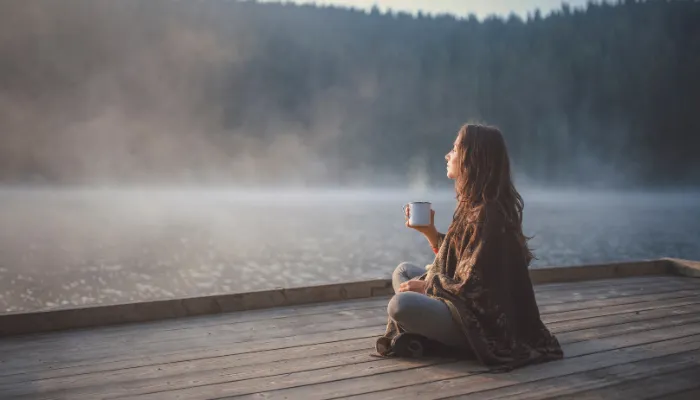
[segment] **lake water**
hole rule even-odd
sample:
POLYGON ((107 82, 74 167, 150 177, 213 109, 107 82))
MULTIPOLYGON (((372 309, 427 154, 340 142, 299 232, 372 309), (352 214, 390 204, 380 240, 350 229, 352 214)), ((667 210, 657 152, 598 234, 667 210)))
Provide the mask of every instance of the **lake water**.
MULTIPOLYGON (((420 233, 405 228, 401 206, 411 200, 433 201, 438 229, 446 231, 455 205, 452 192, 415 193, 401 192, 268 192, 144 190, 0 190, 0 312, 9 312, 258 290, 387 277, 400 261, 410 261, 423 265, 432 262, 433 253, 420 233)), ((700 259, 700 195, 696 193, 674 194, 525 191, 525 231, 538 258, 531 267, 574 265, 599 262, 670 257, 700 259)))

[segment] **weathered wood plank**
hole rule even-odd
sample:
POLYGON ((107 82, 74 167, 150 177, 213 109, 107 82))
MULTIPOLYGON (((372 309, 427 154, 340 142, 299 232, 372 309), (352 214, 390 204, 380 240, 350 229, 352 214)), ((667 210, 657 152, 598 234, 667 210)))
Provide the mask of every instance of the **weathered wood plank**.
POLYGON ((175 376, 191 372, 211 371, 234 367, 246 367, 288 360, 299 360, 308 358, 358 350, 369 352, 370 342, 367 338, 361 338, 286 348, 234 354, 215 357, 150 364, 141 366, 135 365, 130 365, 125 368, 106 369, 83 367, 55 369, 0 377, 0 394, 5 389, 22 382, 41 382, 42 386, 56 388, 69 387, 76 376, 79 380, 89 379, 104 383, 117 382, 165 376, 171 375, 175 376))
POLYGON ((633 381, 622 382, 615 385, 592 390, 554 397, 557 399, 564 400, 591 400, 595 399, 618 400, 625 400, 632 399, 639 400, 652 399, 658 397, 663 397, 667 394, 680 391, 695 389, 700 387, 700 365, 696 364, 683 370, 678 370, 656 375, 633 381))
POLYGON ((677 299, 673 299, 658 301, 650 301, 638 303, 618 305, 607 307, 605 306, 580 310, 565 311, 542 315, 542 320, 547 324, 558 322, 576 320, 597 316, 622 314, 630 312, 638 312, 656 309, 670 308, 687 305, 697 304, 698 300, 698 295, 691 297, 685 297, 677 299))
MULTIPOLYGON (((113 371, 125 368, 138 371, 138 367, 147 368, 153 365, 187 363, 209 362, 209 358, 216 359, 241 357, 241 346, 231 345, 224 345, 217 348, 194 352, 182 352, 144 358, 136 358, 119 362, 111 362, 96 358, 93 364, 82 363, 46 370, 40 366, 33 369, 18 370, 14 369, 15 373, 6 377, 0 377, 0 382, 20 381, 25 380, 40 372, 42 377, 47 378, 66 376, 90 372, 113 371)), ((641 328, 650 328, 654 326, 666 326, 663 324, 683 322, 675 318, 688 315, 692 318, 700 311, 700 305, 673 308, 670 312, 666 309, 633 312, 621 315, 595 317, 574 321, 568 321, 550 324, 550 329, 558 335, 561 340, 563 334, 577 331, 581 331, 580 335, 591 334, 584 330, 604 327, 612 325, 624 325, 619 328, 629 331, 639 330, 636 320, 642 322, 641 328), (649 324, 647 320, 661 319, 656 324, 649 324)), ((375 329, 369 328, 362 332, 366 338, 358 340, 364 341, 369 349, 372 344, 374 338, 380 334, 381 327, 375 329)), ((283 357, 286 352, 303 351, 298 347, 284 347, 278 350, 279 357, 283 357)), ((303 348, 305 340, 305 334, 296 337, 303 348)), ((258 343, 254 342, 247 345, 255 347, 258 343)), ((338 343, 337 348, 343 348, 344 344, 338 343)), ((347 330, 338 334, 348 334, 347 330)), ((268 340, 264 345, 270 345, 268 340)))
MULTIPOLYGON (((368 360, 364 362, 351 364, 330 368, 274 376, 227 383, 194 387, 175 391, 167 391, 147 393, 137 397, 141 399, 204 399, 232 395, 242 395, 260 392, 272 388, 293 386, 302 382, 311 383, 335 381, 342 381, 351 377, 379 375, 395 371, 409 371, 417 368, 434 365, 444 368, 449 368, 460 364, 453 362, 447 362, 443 359, 399 360, 377 359, 368 360)), ((482 371, 482 367, 471 365, 473 372, 482 371)), ((126 398, 134 396, 118 396, 112 398, 126 398)), ((458 369, 464 370, 463 363, 458 369)))
MULTIPOLYGON (((165 340, 158 343, 135 343, 127 348, 121 348, 115 353, 116 347, 106 346, 99 348, 89 348, 71 352, 63 353, 66 349, 61 347, 61 353, 45 349, 23 352, 21 356, 6 360, 0 371, 0 375, 4 375, 6 370, 14 371, 32 364, 47 365, 93 359, 99 360, 117 357, 125 358, 134 357, 139 357, 177 351, 181 347, 183 342, 178 340, 165 340)), ((191 353, 214 348, 218 346, 230 346, 237 343, 244 343, 253 340, 260 340, 295 336, 301 334, 325 333, 329 335, 335 331, 355 328, 376 327, 376 335, 380 335, 382 327, 386 322, 386 316, 378 316, 373 319, 355 320, 338 320, 327 323, 311 324, 301 328, 286 328, 272 331, 249 334, 243 338, 232 335, 231 337, 210 335, 192 338, 187 341, 187 347, 191 353)), ((689 299, 685 298, 608 307, 570 311, 542 315, 542 319, 549 325, 555 323, 609 315, 614 315, 656 309, 669 308, 700 303, 700 298, 696 297, 689 299)))
MULTIPOLYGON (((321 396, 315 396, 310 398, 327 398, 357 394, 347 398, 360 399, 384 399, 423 398, 427 399, 442 398, 466 394, 472 395, 479 392, 524 384, 612 366, 625 364, 659 356, 683 353, 700 349, 699 336, 695 335, 668 340, 654 341, 636 346, 628 346, 607 351, 589 354, 578 357, 570 355, 563 360, 557 362, 527 367, 507 374, 464 374, 460 376, 440 376, 439 371, 434 368, 424 368, 412 375, 389 374, 363 381, 363 390, 355 390, 351 388, 352 381, 345 382, 343 387, 330 388, 321 396), (429 372, 434 376, 430 377, 422 375, 429 372)), ((316 391, 319 387, 308 386, 295 392, 291 390, 263 393, 266 398, 281 398, 285 396, 305 395, 305 391, 316 391)))
POLYGON ((243 344, 225 345, 219 345, 198 349, 185 348, 160 354, 146 355, 129 354, 125 357, 117 348, 111 356, 104 355, 97 357, 77 357, 73 360, 60 361, 54 364, 45 362, 38 364, 34 361, 26 362, 19 360, 13 360, 13 365, 4 370, 6 376, 14 376, 20 374, 30 374, 47 373, 66 375, 72 375, 94 371, 106 371, 169 363, 243 354, 251 354, 263 351, 278 350, 363 338, 369 339, 377 337, 377 327, 369 327, 343 330, 327 333, 326 332, 256 341, 243 344))
POLYGON ((392 292, 390 280, 382 279, 312 286, 277 289, 243 293, 227 294, 133 303, 94 306, 23 313, 0 314, 0 336, 14 335, 27 333, 116 324, 222 313, 236 311, 262 309, 275 307, 372 297, 378 295, 388 295, 392 292))
POLYGON ((31 354, 24 358, 5 359, 0 370, 0 375, 13 374, 20 370, 35 369, 40 366, 44 369, 53 367, 57 368, 80 365, 89 366, 98 363, 126 361, 131 359, 138 365, 157 358, 171 358, 178 357, 193 358, 210 357, 218 355, 240 353, 295 346, 302 344, 324 343, 338 340, 375 337, 381 333, 381 323, 386 323, 386 318, 379 318, 375 321, 366 321, 367 325, 358 327, 342 321, 328 324, 323 328, 317 329, 309 328, 295 334, 295 328, 278 335, 260 335, 253 341, 226 341, 225 337, 209 341, 207 337, 192 339, 186 342, 172 341, 156 345, 150 343, 131 347, 106 347, 102 349, 83 352, 79 351, 62 353, 59 348, 50 353, 31 354))
POLYGON ((609 387, 622 382, 641 380, 659 375, 698 367, 700 360, 700 350, 662 356, 624 364, 541 380, 525 383, 512 385, 492 390, 487 390, 469 394, 469 400, 491 400, 508 398, 520 400, 538 400, 554 398, 557 396, 568 395, 587 390, 609 387))
POLYGON ((662 292, 656 292, 648 294, 636 294, 629 292, 613 297, 589 299, 584 298, 577 301, 564 302, 552 301, 550 302, 544 301, 539 304, 540 313, 551 313, 568 311, 583 310, 593 308, 606 307, 649 302, 654 302, 662 300, 697 297, 700 296, 700 290, 681 290, 675 289, 662 292))
MULTIPOLYGON (((305 370, 288 374, 250 379, 243 382, 227 382, 193 387, 172 391, 163 391, 146 394, 142 398, 146 399, 169 398, 184 398, 193 399, 235 395, 251 394, 265 390, 267 396, 292 396, 289 398, 325 398, 329 391, 336 393, 340 386, 344 389, 336 395, 341 396, 355 393, 359 390, 374 389, 377 382, 385 382, 376 374, 386 374, 393 370, 393 375, 411 374, 412 377, 396 378, 396 382, 414 382, 412 374, 419 374, 425 378, 425 365, 435 365, 430 370, 445 373, 452 377, 483 371, 482 367, 474 363, 465 362, 445 364, 443 359, 439 365, 430 360, 429 364, 414 363, 393 359, 386 360, 380 359, 372 361, 368 354, 367 362, 326 369, 314 369, 304 365, 305 370), (287 392, 286 389, 299 386, 305 386, 303 393, 287 392), (420 367, 420 371, 410 372, 420 367)), ((700 342, 700 324, 673 327, 628 335, 601 339, 593 342, 582 342, 564 346, 569 358, 575 358, 594 353, 608 352, 621 347, 632 347, 662 341, 667 341, 681 336, 696 335, 692 341, 698 349, 700 342)), ((671 348, 673 343, 667 343, 671 348)))
POLYGON ((618 324, 631 323, 638 321, 644 321, 672 316, 694 314, 698 313, 699 303, 669 308, 664 308, 640 311, 631 311, 626 313, 609 316, 605 315, 601 316, 569 321, 555 322, 547 325, 553 330, 557 332, 566 332, 601 327, 618 324))
MULTIPOLYGON (((93 342, 102 345, 122 342, 128 345, 134 337, 140 342, 144 342, 148 339, 159 342, 165 341, 170 333, 178 335, 191 331, 194 336, 209 335, 220 326, 225 329, 237 324, 269 323, 271 327, 259 329, 273 329, 289 320, 296 321, 299 316, 305 316, 329 319, 337 315, 343 316, 354 311, 373 309, 383 313, 389 297, 377 299, 365 300, 352 300, 345 303, 320 304, 315 306, 307 305, 289 308, 253 311, 220 315, 186 318, 176 323, 171 320, 115 327, 110 326, 96 329, 38 334, 0 340, 0 353, 12 357, 11 352, 16 351, 26 355, 26 348, 38 350, 42 344, 59 343, 65 351, 72 341, 82 349, 89 347, 93 342)), ((630 296, 643 293, 668 293, 673 296, 672 292, 700 289, 700 284, 690 284, 686 278, 684 284, 664 282, 649 282, 642 286, 613 283, 617 286, 610 285, 587 287, 588 282, 576 283, 574 289, 565 290, 562 286, 559 290, 542 293, 537 290, 538 303, 543 305, 582 301, 592 297, 603 299, 630 296)), ((580 304, 581 308, 587 308, 587 303, 580 304)), ((623 304, 626 300, 620 300, 618 304, 623 304)), ((249 329, 242 325, 241 330, 249 329)), ((185 337, 179 335, 178 340, 185 337)))
MULTIPOLYGON (((369 352, 365 343, 361 348, 349 351, 338 349, 333 353, 299 359, 276 360, 261 364, 236 365, 236 361, 229 366, 222 365, 218 368, 202 370, 202 364, 185 365, 185 369, 163 376, 154 367, 147 371, 140 370, 140 375, 128 370, 98 374, 87 374, 52 380, 40 380, 31 383, 33 387, 23 384, 1 385, 0 392, 6 397, 17 397, 24 396, 36 399, 63 397, 77 400, 130 395, 213 384, 223 382, 236 382, 263 377, 282 375, 297 372, 302 368, 321 369, 378 361, 368 356, 369 352), (164 379, 153 379, 154 375, 164 379)), ((165 364, 158 369, 170 367, 165 364)))
POLYGON ((674 273, 675 264, 669 260, 662 259, 660 260, 646 260, 640 261, 620 262, 612 264, 604 264, 573 266, 561 268, 535 268, 530 270, 530 276, 533 283, 538 284, 553 282, 566 282, 587 281, 601 279, 633 277, 637 277, 647 275, 662 275, 674 273))
MULTIPOLYGON (((570 295, 576 296, 577 293, 584 297, 590 297, 594 294, 600 294, 620 292, 639 291, 639 294, 648 293, 654 293, 659 288, 661 292, 665 288, 700 289, 700 281, 686 279, 671 281, 665 279, 656 281, 651 281, 642 283, 630 282, 626 280, 620 280, 603 284, 600 282, 584 282, 572 283, 556 288, 546 288, 538 285, 534 285, 535 293, 540 299, 556 297, 561 297, 566 298, 570 295)), ((573 297, 574 301, 579 297, 573 297)))
MULTIPOLYGON (((187 386, 191 381, 204 382, 211 373, 228 374, 223 385, 230 384, 230 376, 236 376, 246 381, 266 378, 251 371, 276 371, 264 368, 267 363, 272 363, 283 370, 296 362, 297 373, 308 372, 305 362, 315 357, 317 364, 339 369, 350 364, 338 352, 369 352, 373 339, 382 332, 386 321, 385 308, 387 297, 381 305, 357 309, 342 308, 319 313, 312 306, 303 306, 308 315, 296 318, 291 314, 270 319, 253 320, 258 317, 254 312, 247 315, 253 321, 212 325, 218 333, 202 338, 193 333, 199 328, 184 324, 164 335, 166 340, 162 343, 134 340, 133 348, 111 350, 106 347, 82 346, 75 346, 76 356, 60 352, 70 349, 63 340, 55 340, 36 350, 38 356, 49 354, 48 358, 27 359, 32 350, 23 351, 21 360, 0 363, 0 373, 10 372, 0 379, 0 386, 15 390, 23 383, 41 384, 46 392, 70 391, 74 394, 87 393, 79 388, 88 385, 93 394, 109 387, 115 387, 114 393, 133 394, 118 387, 148 380, 157 388, 164 388, 162 381, 174 381, 187 386), (267 337, 271 326, 289 330, 283 337, 267 337), (319 335, 317 328, 298 335, 292 331, 334 325, 332 329, 319 335), (347 323, 366 323, 371 317, 377 320, 365 327, 342 328, 347 323), (255 349, 261 349, 270 353, 256 359, 255 349), (333 346, 346 343, 350 347, 333 350, 333 346), (237 336, 245 341, 231 343, 237 336), (179 364, 174 368, 167 368, 168 363, 179 364), (186 351, 176 350, 186 346, 186 351), (242 363, 234 363, 237 357, 242 363)), ((657 282, 645 286, 629 285, 625 287, 595 286, 578 290, 567 290, 563 287, 538 295, 542 302, 543 319, 566 345, 567 356, 576 355, 576 345, 586 346, 589 352, 600 339, 623 334, 632 336, 641 334, 643 329, 665 330, 672 326, 683 331, 687 325, 697 325, 700 308, 700 296, 696 295, 694 283, 687 285, 665 282, 657 282)), ((417 368, 437 368, 437 365, 417 368)), ((33 342, 28 340, 24 344, 28 346, 33 342)), ((74 335, 70 340, 80 340, 74 335)), ((94 334, 95 341, 100 335, 94 334)))
MULTIPOLYGON (((150 387, 158 390, 185 388, 191 381, 196 381, 200 384, 209 384, 303 371, 307 369, 317 369, 322 362, 334 363, 341 365, 355 362, 357 356, 370 354, 371 340, 355 340, 336 345, 313 349, 317 354, 307 354, 309 358, 303 358, 303 349, 291 349, 292 351, 263 355, 252 364, 252 354, 242 360, 233 357, 224 357, 186 362, 134 368, 119 371, 97 372, 61 378, 35 380, 34 383, 42 389, 35 391, 10 379, 4 381, 0 380, 0 392, 14 395, 67 390, 71 390, 70 399, 80 399, 82 394, 89 393, 89 397, 103 393, 94 389, 79 390, 85 386, 99 386, 99 390, 103 390, 112 393, 133 394, 147 385, 146 380, 152 381, 150 387), (325 351, 326 359, 315 355, 324 356, 318 351, 325 351), (290 364, 288 360, 294 361, 291 371, 290 364), (276 366, 283 361, 282 368, 276 366), (356 354, 350 352, 362 350, 356 354), (312 357, 321 360, 315 362, 312 357), (270 363, 263 365, 266 361, 270 363)), ((561 344, 567 344, 586 339, 593 339, 668 327, 691 322, 700 322, 700 313, 690 316, 665 318, 649 321, 640 328, 629 323, 585 331, 585 337, 560 335, 561 344)))
POLYGON ((366 299, 360 299, 344 301, 301 305, 292 307, 284 307, 260 310, 254 310, 163 320, 76 329, 62 331, 27 334, 0 338, 0 344, 19 344, 23 342, 31 342, 35 343, 60 340, 77 336, 87 337, 91 336, 110 337, 117 337, 121 335, 138 335, 144 333, 148 333, 197 328, 206 328, 223 324, 229 324, 265 321, 303 316, 373 308, 384 307, 391 296, 385 296, 366 299))
MULTIPOLYGON (((64 351, 82 350, 112 346, 122 344, 131 346, 137 343, 142 344, 154 342, 156 346, 172 340, 180 341, 205 337, 210 341, 216 336, 224 335, 229 341, 238 336, 253 335, 257 332, 275 332, 282 328, 303 327, 338 320, 357 320, 385 316, 386 301, 379 306, 334 312, 301 315, 296 318, 280 318, 224 324, 207 327, 200 327, 195 325, 190 328, 165 331, 135 332, 131 335, 107 336, 96 333, 78 333, 62 336, 63 340, 48 337, 44 340, 32 340, 28 338, 9 340, 4 343, 0 341, 0 353, 9 359, 20 355, 25 358, 34 353, 45 353, 58 343, 64 351)), ((615 292, 615 297, 591 300, 584 298, 564 302, 561 298, 568 299, 575 296, 576 292, 568 291, 555 298, 539 301, 541 313, 546 314, 555 312, 634 303, 639 302, 678 298, 695 295, 700 295, 700 291, 664 287, 660 293, 661 287, 649 294, 635 295, 635 291, 627 291, 615 292)))
MULTIPOLYGON (((51 367, 90 365, 90 363, 101 364, 115 361, 135 359, 134 363, 144 363, 143 359, 171 355, 175 357, 183 357, 196 358, 200 355, 211 356, 212 352, 221 355, 220 351, 224 348, 237 353, 240 347, 249 348, 249 344, 239 341, 234 337, 219 337, 203 336, 183 342, 174 340, 153 344, 136 344, 115 351, 115 347, 107 347, 100 349, 84 349, 66 354, 64 345, 35 352, 24 352, 21 356, 6 360, 0 368, 0 375, 16 374, 20 371, 24 372, 51 367), (185 342, 188 350, 179 351, 185 342)), ((660 309, 671 309, 676 310, 680 307, 700 303, 700 298, 691 303, 682 298, 643 304, 637 303, 606 308, 602 311, 598 309, 577 310, 573 316, 569 312, 550 314, 543 314, 543 320, 549 325, 562 322, 573 322, 578 319, 597 318, 608 315, 618 315, 621 319, 629 317, 623 314, 660 309)), ((336 336, 336 330, 340 329, 342 338, 358 338, 346 336, 346 330, 356 328, 355 321, 340 320, 303 330, 291 329, 285 334, 270 333, 273 337, 295 336, 306 333, 336 336)), ((381 316, 372 321, 365 320, 367 329, 359 331, 368 337, 380 335, 386 322, 385 316, 381 316)), ((270 336, 260 333, 255 339, 269 342, 270 336)), ((578 324, 579 328, 592 326, 578 324)), ((669 310, 669 315, 674 311, 669 310)))
MULTIPOLYGON (((19 369, 13 369, 12 374, 0 378, 0 382, 17 382, 29 380, 38 376, 44 379, 89 373, 97 373, 103 371, 118 371, 122 369, 127 369, 135 371, 142 369, 158 368, 163 365, 196 365, 201 362, 205 365, 213 362, 216 366, 216 360, 234 360, 238 357, 244 360, 252 354, 242 352, 241 347, 236 345, 223 345, 218 347, 195 352, 179 352, 153 356, 146 358, 133 358, 121 361, 112 361, 101 359, 95 359, 91 364, 89 361, 65 364, 57 368, 47 369, 40 365, 33 368, 19 369)), ((610 316, 603 316, 550 324, 550 328, 558 335, 579 330, 603 327, 618 324, 627 324, 634 327, 634 322, 696 314, 700 311, 700 304, 687 306, 675 307, 670 310, 666 309, 651 310, 610 316)), ((305 334, 294 337, 299 345, 295 346, 286 339, 280 342, 280 348, 270 350, 271 341, 264 342, 270 357, 277 357, 281 360, 286 358, 288 352, 293 355, 306 352, 305 348, 309 348, 308 352, 312 355, 315 347, 328 345, 344 349, 346 342, 337 342, 314 344, 308 340, 318 340, 319 335, 313 334, 310 339, 305 334)), ((382 327, 364 329, 364 331, 344 331, 333 333, 332 338, 342 334, 343 339, 350 333, 362 338, 358 340, 366 344, 368 350, 372 345, 373 341, 381 332, 382 327)), ((258 343, 254 342, 248 344, 247 348, 256 350, 258 343)), ((324 339, 329 339, 327 334, 324 339)), ((261 362, 265 362, 264 356, 261 362)), ((167 372, 167 368, 162 369, 167 372)))
POLYGON ((607 317, 607 322, 612 324, 600 327, 594 327, 586 329, 574 330, 567 331, 564 327, 554 325, 550 328, 557 336, 558 340, 562 343, 574 343, 579 342, 612 336, 628 334, 673 326, 688 324, 700 323, 700 306, 695 314, 672 316, 662 318, 624 323, 619 321, 613 325, 614 317, 607 317))
POLYGON ((671 275, 653 275, 651 276, 642 276, 589 280, 573 282, 547 283, 540 283, 534 284, 537 289, 542 291, 567 289, 573 286, 575 287, 578 285, 583 284, 587 287, 614 286, 622 285, 637 286, 641 286, 663 282, 667 283, 679 282, 686 283, 690 282, 686 277, 671 275))
POLYGON ((654 398, 654 400, 658 399, 669 400, 695 400, 700 399, 700 387, 695 389, 685 390, 684 391, 676 392, 668 394, 654 398))
MULTIPOLYGON (((565 349, 570 355, 566 359, 556 362, 532 366, 504 374, 482 374, 469 369, 468 363, 455 363, 448 369, 441 365, 424 367, 378 375, 351 378, 340 381, 320 383, 297 380, 283 389, 268 387, 265 391, 240 397, 240 399, 279 399, 302 398, 310 400, 336 398, 364 394, 361 398, 392 399, 419 398, 423 399, 442 398, 539 380, 648 359, 663 354, 676 354, 700 349, 700 335, 697 327, 685 331, 696 333, 692 336, 678 337, 679 332, 667 331, 666 340, 648 336, 644 333, 627 337, 615 337, 593 342, 576 343, 565 349)), ((220 386, 207 393, 221 398, 224 390, 230 390, 225 386, 220 386)), ((205 398, 207 392, 187 392, 195 398, 205 398)), ((166 395, 152 398, 166 398, 166 395)))
POLYGON ((600 287, 584 289, 574 288, 573 287, 568 290, 559 292, 541 292, 535 291, 536 300, 539 305, 547 305, 571 303, 578 303, 583 301, 604 300, 618 299, 622 301, 626 298, 635 296, 659 294, 667 294, 674 291, 678 291, 700 293, 700 285, 663 284, 663 285, 634 286, 626 287, 600 287))
POLYGON ((674 258, 665 258, 661 260, 665 260, 671 263, 671 267, 670 272, 673 274, 682 276, 687 277, 700 278, 700 261, 680 259, 674 258))
POLYGON ((99 341, 99 336, 81 341, 81 337, 69 338, 61 342, 38 343, 33 347, 31 341, 8 349, 2 356, 9 358, 19 357, 30 358, 34 356, 42 356, 52 349, 59 347, 65 351, 79 350, 84 353, 106 351, 117 345, 126 346, 130 349, 140 351, 149 349, 154 350, 165 348, 179 347, 181 342, 209 344, 219 341, 223 343, 239 343, 259 339, 290 336, 304 333, 323 332, 369 326, 386 323, 386 304, 383 308, 371 309, 329 315, 301 316, 295 319, 287 319, 282 323, 262 324, 250 323, 231 325, 209 329, 189 331, 180 331, 170 334, 164 334, 162 340, 141 340, 137 334, 121 340, 99 341))

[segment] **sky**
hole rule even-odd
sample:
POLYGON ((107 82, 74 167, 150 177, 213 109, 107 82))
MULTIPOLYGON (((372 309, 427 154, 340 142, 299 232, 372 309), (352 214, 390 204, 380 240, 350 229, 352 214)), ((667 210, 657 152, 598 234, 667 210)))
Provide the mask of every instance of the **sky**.
MULTIPOLYGON (((319 5, 330 5, 369 9, 375 5, 382 11, 389 9, 414 13, 421 11, 433 14, 446 13, 454 14, 458 16, 466 16, 471 13, 475 14, 480 19, 492 14, 507 16, 511 11, 525 18, 527 13, 539 8, 543 16, 548 14, 551 10, 561 8, 562 0, 264 0, 262 1, 276 2, 315 3, 319 5)), ((573 8, 584 7, 589 0, 570 0, 566 2, 573 8)))

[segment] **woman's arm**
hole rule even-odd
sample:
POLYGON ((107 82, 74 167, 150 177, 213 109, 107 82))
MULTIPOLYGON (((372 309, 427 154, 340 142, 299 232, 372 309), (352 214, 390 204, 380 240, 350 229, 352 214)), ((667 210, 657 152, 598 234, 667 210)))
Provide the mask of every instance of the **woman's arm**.
POLYGON ((424 236, 425 236, 434 252, 436 254, 442 243, 445 237, 445 234, 438 232, 436 228, 431 229, 431 230, 424 232, 424 236))

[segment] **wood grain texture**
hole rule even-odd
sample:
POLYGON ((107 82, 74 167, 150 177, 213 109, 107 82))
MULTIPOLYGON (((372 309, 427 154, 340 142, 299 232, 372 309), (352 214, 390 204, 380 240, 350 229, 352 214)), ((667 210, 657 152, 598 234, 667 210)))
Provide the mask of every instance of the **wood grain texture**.
MULTIPOLYGON (((200 317, 184 322, 189 324, 174 327, 164 324, 159 327, 150 325, 142 329, 137 325, 131 325, 129 330, 120 329, 115 332, 109 329, 96 329, 92 331, 67 332, 10 338, 0 342, 0 354, 4 354, 9 358, 21 355, 25 358, 31 357, 32 353, 44 354, 60 341, 63 351, 72 351, 80 349, 126 345, 132 347, 149 343, 159 346, 169 341, 179 341, 206 337, 209 342, 224 335, 228 343, 242 335, 270 331, 330 323, 339 320, 349 324, 353 321, 361 323, 374 317, 385 317, 388 298, 379 300, 355 302, 353 308, 341 307, 342 303, 319 306, 318 311, 308 307, 300 310, 295 314, 287 312, 276 314, 269 310, 261 311, 259 317, 247 313, 247 318, 232 314, 230 319, 215 318, 219 323, 203 321, 200 317), (271 317, 267 319, 260 319, 266 315, 271 317)), ((536 292, 538 303, 543 314, 584 309, 596 306, 610 306, 691 297, 700 293, 698 284, 659 281, 640 285, 605 286, 589 288, 584 286, 575 290, 564 290, 536 292)))
MULTIPOLYGON (((386 311, 383 307, 375 310, 376 315, 371 314, 369 310, 361 310, 365 318, 358 318, 348 314, 340 314, 327 321, 316 323, 306 320, 311 316, 303 315, 291 320, 297 322, 292 326, 268 326, 263 324, 263 328, 226 332, 206 331, 194 336, 184 335, 185 331, 178 331, 182 336, 155 342, 142 342, 137 334, 128 343, 111 340, 101 340, 98 335, 93 342, 80 335, 57 343, 45 344, 31 341, 5 352, 8 362, 5 368, 13 373, 37 366, 50 367, 58 367, 83 363, 99 363, 132 359, 141 359, 145 356, 154 357, 170 354, 192 357, 196 354, 227 349, 237 351, 241 349, 256 348, 257 343, 247 343, 264 341, 268 344, 274 343, 276 339, 298 337, 303 340, 307 334, 315 338, 338 338, 338 340, 356 338, 362 336, 348 337, 353 332, 358 331, 366 337, 372 336, 371 332, 381 332, 386 321, 386 311), (181 351, 183 341, 187 343, 187 351, 181 351), (60 352, 51 351, 59 348, 60 352)), ((700 304, 700 296, 691 296, 654 301, 655 296, 645 301, 606 307, 581 308, 577 306, 572 310, 561 304, 541 307, 543 320, 548 324, 572 323, 605 316, 615 315, 621 319, 634 317, 628 314, 647 312, 656 310, 664 315, 670 315, 677 309, 695 304, 700 304)), ((0 368, 0 376, 7 374, 0 368)), ((289 340, 281 340, 280 343, 289 343, 289 340)), ((580 327, 592 327, 587 324, 580 327)))
MULTIPOLYGON (((372 391, 366 390, 359 395, 350 398, 359 399, 394 399, 415 398, 432 399, 457 397, 469 399, 475 393, 541 381, 547 379, 556 379, 573 374, 619 365, 627 364, 664 355, 680 354, 700 350, 700 334, 682 335, 673 339, 663 340, 656 338, 647 338, 647 340, 602 340, 609 344, 616 343, 611 350, 591 352, 578 356, 570 354, 562 361, 533 366, 502 375, 496 374, 466 374, 462 376, 438 379, 423 378, 419 375, 414 377, 415 381, 405 380, 390 384, 382 383, 372 391)), ((324 398, 331 398, 342 391, 352 389, 336 387, 332 393, 324 398)), ((280 391, 264 398, 281 398, 280 395, 294 395, 290 392, 283 393, 280 391)))
POLYGON ((639 385, 639 381, 656 376, 685 370, 698 367, 700 363, 700 351, 690 351, 685 353, 672 354, 614 366, 586 371, 517 385, 506 386, 502 388, 473 393, 469 395, 469 400, 489 400, 502 399, 535 400, 550 399, 592 390, 612 387, 623 382, 636 381, 639 385))
MULTIPOLYGON (((335 366, 377 360, 368 357, 370 341, 361 339, 304 349, 296 348, 264 353, 248 354, 248 358, 224 357, 153 366, 132 368, 115 371, 88 373, 79 377, 71 376, 60 378, 45 378, 41 380, 41 387, 52 392, 69 390, 71 399, 79 399, 99 395, 101 391, 108 390, 112 393, 133 394, 143 391, 147 387, 151 390, 169 390, 188 387, 192 381, 201 385, 230 382, 260 377, 317 369, 322 365, 335 366), (88 388, 94 382, 99 382, 99 388, 88 388), (77 390, 83 386, 85 390, 77 390)), ((621 324, 559 334, 562 345, 607 337, 670 327, 693 322, 700 323, 700 309, 698 313, 687 316, 679 316, 649 320, 643 323, 621 324)), ((0 381, 0 391, 9 395, 29 394, 26 388, 9 379, 7 383, 0 381)), ((613 324, 615 320, 609 319, 608 323, 613 324)))
POLYGON ((412 360, 380 359, 369 356, 375 339, 384 331, 388 297, 195 317, 177 320, 30 335, 0 339, 0 397, 4 399, 50 399, 141 398, 145 399, 276 398, 318 399, 348 397, 384 399, 458 397, 467 395, 471 398, 555 398, 559 396, 617 396, 608 391, 618 390, 629 398, 636 398, 635 389, 649 382, 649 390, 642 393, 648 397, 670 395, 683 399, 696 393, 690 376, 697 371, 700 348, 700 280, 675 276, 654 276, 535 286, 543 319, 564 345, 565 360, 529 367, 506 374, 484 374, 484 368, 473 363, 446 359, 412 360), (668 391, 657 377, 674 377, 675 391, 668 391))

